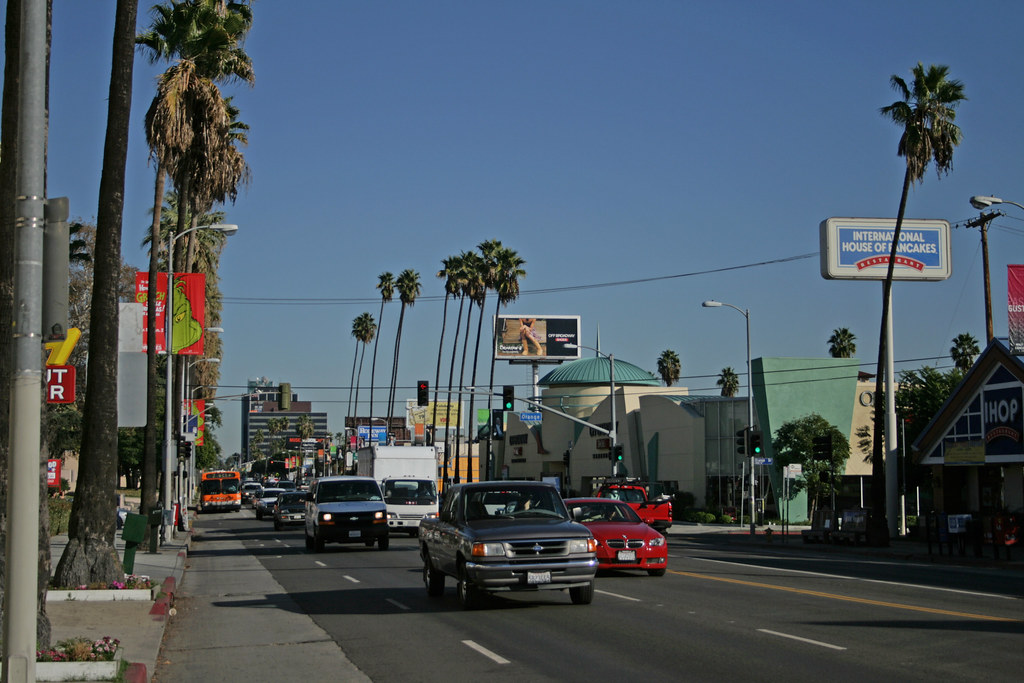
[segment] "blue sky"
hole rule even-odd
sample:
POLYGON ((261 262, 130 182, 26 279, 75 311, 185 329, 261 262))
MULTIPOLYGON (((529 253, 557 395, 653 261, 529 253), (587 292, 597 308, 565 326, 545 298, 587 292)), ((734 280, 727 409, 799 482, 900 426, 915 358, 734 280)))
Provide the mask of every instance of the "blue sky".
MULTIPOLYGON (((382 2, 258 0, 246 48, 255 63, 256 87, 225 86, 251 128, 246 153, 253 181, 226 210, 227 221, 239 225, 222 258, 225 341, 220 393, 234 394, 253 376, 288 382, 341 430, 353 358, 352 320, 365 311, 378 315, 377 275, 412 268, 421 274, 424 299, 407 312, 398 381, 408 399, 418 378, 433 378, 442 308, 441 259, 495 238, 526 259, 522 296, 510 313, 581 315, 584 344, 594 345, 599 327, 602 350, 653 372, 660 352, 671 348, 682 358, 682 384, 695 393, 717 393, 715 378, 725 365, 745 371, 744 319, 734 310, 700 308, 711 297, 751 310, 753 356, 825 357, 832 329, 848 326, 857 337, 857 356, 874 369, 882 288, 877 282, 825 281, 818 272, 818 224, 830 216, 895 217, 905 162, 895 154, 900 131, 877 111, 897 98, 888 81, 917 64, 946 64, 967 89, 957 120, 964 133, 951 174, 939 180, 932 170, 910 193, 907 216, 962 223, 978 215, 967 200, 978 193, 1024 202, 1020 26, 1024 24, 1024 5, 1017 2, 680 2, 666 1, 382 2), (676 277, 611 287, 577 287, 666 276, 676 277), (782 263, 736 268, 800 256, 782 263)), ((70 196, 72 215, 91 220, 96 212, 109 72, 113 2, 54 0, 48 194, 70 196)), ((953 276, 945 282, 896 284, 894 304, 897 369, 947 364, 951 339, 965 330, 984 340, 980 239, 977 229, 956 228, 952 233, 953 276)), ((141 123, 163 65, 136 62, 123 236, 125 261, 142 268, 153 181, 141 123)), ((1024 212, 1010 205, 989 231, 996 336, 1006 336, 1006 264, 1024 261, 1024 212)), ((385 308, 377 377, 388 381, 398 302, 385 308)), ((230 404, 219 438, 229 453, 239 447, 237 404, 230 404)), ((524 366, 499 365, 496 382, 527 385, 531 374, 524 366)), ((142 0, 138 25, 149 25, 151 3, 142 0)))

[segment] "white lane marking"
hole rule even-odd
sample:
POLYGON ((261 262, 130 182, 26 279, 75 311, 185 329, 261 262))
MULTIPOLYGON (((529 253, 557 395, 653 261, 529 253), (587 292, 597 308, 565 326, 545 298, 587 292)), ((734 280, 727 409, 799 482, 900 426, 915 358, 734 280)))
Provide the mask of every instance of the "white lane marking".
POLYGON ((351 576, 347 575, 343 575, 343 578, 353 583, 360 583, 360 581, 351 576))
POLYGON ((403 610, 410 610, 411 608, 393 599, 387 598, 385 601, 403 610))
POLYGON ((596 594, 597 593, 630 601, 638 602, 642 601, 640 599, 627 596, 623 595, 602 590, 595 590, 596 594))
POLYGON ((779 568, 752 564, 731 562, 726 560, 720 560, 709 558, 694 557, 692 559, 735 566, 753 568, 781 572, 865 582, 901 587, 952 593, 972 596, 1013 600, 1018 599, 1010 596, 942 587, 857 577, 838 574, 783 568, 779 568))
POLYGON ((327 566, 324 562, 320 561, 315 561, 315 564, 321 567, 327 567, 327 566))
POLYGON ((487 657, 498 664, 509 664, 510 661, 493 652, 471 640, 463 640, 462 643, 470 648, 487 657))
POLYGON ((758 631, 766 634, 773 635, 798 641, 813 645, 841 651, 848 648, 832 644, 805 638, 790 634, 783 633, 766 629, 757 629, 758 631))

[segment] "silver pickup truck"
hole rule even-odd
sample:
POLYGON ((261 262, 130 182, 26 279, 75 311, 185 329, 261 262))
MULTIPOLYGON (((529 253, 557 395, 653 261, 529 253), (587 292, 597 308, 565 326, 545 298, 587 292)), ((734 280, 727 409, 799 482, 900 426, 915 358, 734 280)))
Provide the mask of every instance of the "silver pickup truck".
POLYGON ((596 542, 587 528, 572 521, 557 490, 550 484, 527 481, 495 481, 456 485, 447 488, 438 517, 424 519, 420 526, 420 552, 423 563, 423 573, 428 595, 442 596, 446 575, 456 579, 459 603, 467 610, 478 606, 482 593, 506 591, 568 590, 573 604, 592 603, 597 565, 596 542))

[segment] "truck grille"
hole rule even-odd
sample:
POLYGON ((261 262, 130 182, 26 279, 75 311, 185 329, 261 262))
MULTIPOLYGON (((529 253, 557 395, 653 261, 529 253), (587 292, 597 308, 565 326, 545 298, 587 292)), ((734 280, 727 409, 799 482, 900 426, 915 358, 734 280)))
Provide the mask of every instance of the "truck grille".
POLYGON ((559 557, 567 555, 567 541, 563 539, 555 540, 536 540, 514 541, 508 543, 512 558, 522 560, 533 560, 550 557, 559 557))
POLYGON ((609 539, 607 542, 608 548, 617 549, 629 548, 633 549, 642 548, 645 542, 641 539, 609 539))

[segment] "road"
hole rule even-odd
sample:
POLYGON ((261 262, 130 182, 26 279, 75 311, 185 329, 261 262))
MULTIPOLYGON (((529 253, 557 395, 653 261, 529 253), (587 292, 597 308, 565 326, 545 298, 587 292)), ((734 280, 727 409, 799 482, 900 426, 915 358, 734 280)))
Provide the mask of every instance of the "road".
MULTIPOLYGON (((189 562, 197 569, 215 557, 203 555, 203 538, 218 538, 217 560, 251 556, 269 572, 281 594, 268 594, 245 603, 264 605, 268 620, 281 605, 310 617, 372 681, 454 681, 735 680, 870 680, 1019 680, 1024 666, 1024 572, 994 569, 952 567, 815 551, 810 548, 749 547, 671 540, 668 575, 657 578, 623 572, 599 576, 593 605, 573 606, 567 594, 556 591, 493 597, 484 609, 466 612, 459 607, 451 579, 442 598, 426 596, 415 538, 394 537, 388 552, 352 545, 331 545, 321 554, 306 552, 301 528, 280 531, 243 513, 202 516, 197 523, 200 533, 189 562)), ((202 620, 202 610, 186 618, 202 620)), ((294 640, 284 632, 278 643, 294 640)))

